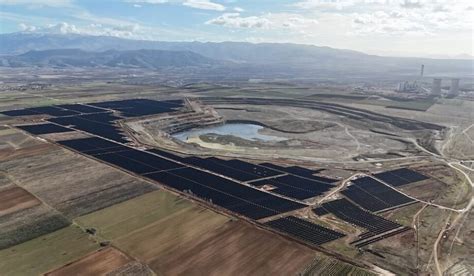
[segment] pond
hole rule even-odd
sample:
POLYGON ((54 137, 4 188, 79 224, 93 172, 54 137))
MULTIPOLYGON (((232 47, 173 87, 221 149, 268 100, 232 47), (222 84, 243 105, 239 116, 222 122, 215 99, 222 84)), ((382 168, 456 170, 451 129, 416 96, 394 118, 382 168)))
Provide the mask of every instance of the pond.
POLYGON ((246 123, 227 123, 222 125, 221 125, 202 128, 198 128, 174 134, 173 137, 179 140, 186 142, 189 137, 196 137, 207 134, 230 135, 244 139, 248 140, 259 141, 282 141, 287 139, 282 137, 267 135, 260 134, 259 131, 264 128, 263 126, 254 124, 246 123))

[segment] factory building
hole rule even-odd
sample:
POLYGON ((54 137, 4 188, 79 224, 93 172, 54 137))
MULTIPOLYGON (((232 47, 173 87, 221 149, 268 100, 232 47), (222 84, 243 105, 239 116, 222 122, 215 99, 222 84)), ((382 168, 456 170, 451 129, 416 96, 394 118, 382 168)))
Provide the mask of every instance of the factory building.
POLYGON ((460 79, 453 78, 451 81, 451 85, 450 87, 449 94, 450 96, 454 96, 459 94, 459 83, 460 79))
POLYGON ((441 95, 441 87, 442 79, 438 78, 434 78, 433 80, 431 92, 432 95, 441 95))

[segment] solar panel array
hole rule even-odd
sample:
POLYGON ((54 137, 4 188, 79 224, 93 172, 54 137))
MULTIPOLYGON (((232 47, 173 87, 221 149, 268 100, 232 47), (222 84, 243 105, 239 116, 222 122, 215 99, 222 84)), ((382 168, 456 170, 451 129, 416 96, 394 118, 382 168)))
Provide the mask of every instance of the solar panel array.
POLYGON ((17 125, 16 127, 35 135, 49 134, 52 133, 59 133, 72 131, 73 130, 60 126, 53 124, 47 123, 45 124, 24 125, 17 125))
POLYGON ((62 141, 58 141, 59 144, 91 156, 121 168, 137 174, 143 174, 184 167, 180 164, 146 152, 134 149, 99 138, 93 137, 73 140, 62 141))
POLYGON ((313 213, 314 213, 318 216, 323 216, 329 214, 329 213, 325 208, 321 207, 317 207, 317 208, 312 209, 313 213))
POLYGON ((94 157, 110 164, 143 176, 159 182, 171 188, 188 193, 226 209, 252 219, 259 219, 306 207, 306 205, 292 201, 246 186, 234 181, 203 171, 188 167, 171 160, 150 153, 150 152, 137 150, 99 138, 93 137, 58 142, 62 145, 94 157))
POLYGON ((374 178, 375 177, 386 183, 396 187, 416 182, 428 179, 429 178, 424 175, 409 169, 405 168, 401 168, 395 170, 374 174, 374 178))
POLYGON ((149 174, 148 177, 166 185, 181 191, 187 192, 231 211, 253 219, 258 219, 283 213, 306 207, 306 205, 301 204, 272 195, 240 184, 231 180, 227 179, 202 171, 197 170, 193 168, 184 168, 177 170, 166 172, 149 174))
POLYGON ((360 206, 369 211, 376 212, 395 208, 404 205, 415 202, 416 201, 404 195, 376 180, 370 177, 363 177, 352 181, 353 185, 349 186, 346 190, 342 191, 341 193, 360 206))
POLYGON ((9 116, 15 116, 13 117, 20 116, 41 115, 47 115, 57 117, 65 116, 78 115, 79 113, 72 110, 70 110, 58 107, 52 106, 46 106, 42 107, 39 107, 29 108, 18 110, 4 111, 0 113, 9 116))
POLYGON ((368 231, 359 236, 359 239, 353 242, 354 244, 358 244, 378 235, 403 227, 402 225, 383 218, 361 209, 344 198, 324 203, 321 208, 333 214, 340 219, 356 226, 364 228, 368 231))
POLYGON ((407 231, 411 230, 411 228, 407 227, 402 227, 394 231, 388 232, 385 234, 371 238, 369 238, 362 240, 356 242, 358 243, 354 243, 355 246, 360 248, 361 247, 365 246, 378 241, 394 236, 407 231))
POLYGON ((272 190, 271 192, 283 195, 288 197, 297 199, 302 200, 317 196, 322 194, 330 190, 334 186, 327 183, 309 179, 301 177, 294 175, 285 175, 279 177, 255 181, 250 184, 255 186, 260 187, 264 185, 272 185, 278 188, 272 190))
POLYGON ((97 113, 95 114, 90 114, 73 116, 65 117, 60 117, 48 119, 48 121, 61 125, 66 126, 70 126, 76 129, 80 130, 96 135, 122 143, 126 143, 127 141, 122 134, 120 128, 113 123, 120 118, 115 116, 110 113, 97 113))
POLYGON ((315 245, 321 245, 328 242, 344 237, 345 235, 336 231, 332 230, 310 222, 293 216, 289 216, 287 217, 281 218, 264 223, 271 228, 276 230, 287 234, 295 238, 309 243, 315 245))
POLYGON ((66 104, 62 105, 58 105, 54 106, 57 107, 73 111, 80 113, 86 114, 95 113, 105 112, 106 110, 99 108, 81 104, 66 104))
MULTIPOLYGON (((77 104, 63 105, 2 112, 7 115, 18 116, 41 114, 53 116, 48 124, 17 126, 34 134, 69 131, 68 126, 102 137, 84 138, 57 142, 64 146, 80 152, 119 168, 126 170, 158 182, 172 189, 195 196, 216 206, 255 220, 278 215, 308 206, 273 194, 274 193, 301 200, 320 195, 330 190, 337 180, 315 175, 319 170, 313 170, 297 166, 285 167, 270 163, 254 164, 237 159, 225 160, 217 158, 182 157, 170 152, 157 149, 142 151, 119 144, 128 142, 115 122, 123 118, 114 115, 117 110, 122 117, 133 117, 176 111, 183 106, 183 100, 159 101, 137 99, 86 104, 77 104), (239 181, 258 187, 269 184, 275 187, 270 193, 239 183, 239 181)), ((368 229, 353 244, 360 247, 407 230, 400 225, 377 216, 359 208, 346 199, 328 202, 313 211, 321 215, 330 212, 350 223, 368 229)), ((380 211, 414 202, 413 200, 370 177, 365 177, 356 180, 342 193, 354 202, 366 209, 375 212, 380 211)), ((343 237, 344 234, 292 216, 267 221, 264 225, 316 246, 343 237)), ((374 175, 388 184, 398 186, 427 178, 413 171, 401 169, 374 175)))
POLYGON ((337 179, 333 179, 325 177, 319 176, 313 175, 323 170, 313 170, 305 168, 299 166, 295 166, 285 167, 277 165, 270 163, 263 163, 259 165, 261 165, 275 170, 284 172, 300 176, 314 180, 326 183, 333 183, 338 181, 337 179))
POLYGON ((89 105, 101 108, 111 109, 113 110, 120 111, 124 117, 134 117, 157 114, 162 113, 171 112, 175 111, 183 106, 183 100, 177 100, 157 101, 146 99, 131 99, 129 100, 108 101, 106 102, 90 103, 89 105))
POLYGON ((212 171, 219 174, 244 182, 259 179, 265 177, 280 175, 282 173, 264 167, 243 161, 239 160, 224 160, 216 158, 209 158, 189 157, 182 160, 184 162, 188 164, 212 171))

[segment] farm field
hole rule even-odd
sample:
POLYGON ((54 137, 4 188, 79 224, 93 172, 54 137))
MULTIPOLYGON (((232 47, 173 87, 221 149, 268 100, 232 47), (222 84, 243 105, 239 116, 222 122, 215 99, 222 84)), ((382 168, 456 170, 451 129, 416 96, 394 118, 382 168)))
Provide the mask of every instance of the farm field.
MULTIPOLYGON (((140 266, 140 264, 134 261, 128 256, 113 247, 107 247, 107 248, 98 250, 83 257, 71 263, 65 265, 47 273, 44 275, 51 276, 87 275, 120 275, 120 273, 132 272, 128 269, 140 266)), ((151 275, 151 272, 147 270, 147 268, 142 265, 143 274, 139 275, 151 275)))
POLYGON ((0 165, 0 169, 19 185, 62 213, 70 219, 114 204, 156 189, 156 187, 146 182, 127 175, 115 169, 53 145, 46 143, 16 150, 10 154, 8 160, 4 160, 0 165))
POLYGON ((32 195, 26 191, 18 187, 15 187, 1 191, 0 192, 0 216, 6 215, 12 213, 25 209, 41 204, 39 200, 32 195))
POLYGON ((156 273, 166 275, 190 275, 199 274, 226 275, 240 273, 247 274, 269 274, 284 271, 286 275, 296 273, 317 256, 317 253, 303 246, 293 243, 278 236, 262 230, 258 230, 243 222, 236 221, 198 206, 186 200, 177 197, 165 191, 156 191, 79 218, 75 221, 83 227, 91 227, 97 230, 98 238, 112 241, 113 245, 150 266, 156 273))
POLYGON ((89 239, 88 235, 84 233, 81 229, 75 226, 70 226, 60 230, 50 233, 15 246, 0 251, 0 270, 2 275, 38 275, 60 266, 95 250, 99 247, 97 243, 89 239))

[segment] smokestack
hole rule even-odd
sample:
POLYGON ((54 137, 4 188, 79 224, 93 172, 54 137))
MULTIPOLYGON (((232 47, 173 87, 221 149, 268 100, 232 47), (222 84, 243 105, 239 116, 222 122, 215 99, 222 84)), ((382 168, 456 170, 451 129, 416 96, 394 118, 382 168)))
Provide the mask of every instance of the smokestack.
POLYGON ((441 85, 442 79, 436 78, 434 78, 433 81, 431 93, 433 95, 441 95, 441 85))
POLYGON ((459 83, 460 79, 457 79, 455 78, 451 80, 451 84, 449 92, 449 95, 458 95, 459 91, 459 83))
POLYGON ((422 79, 424 74, 424 64, 421 65, 421 70, 420 79, 422 79))

